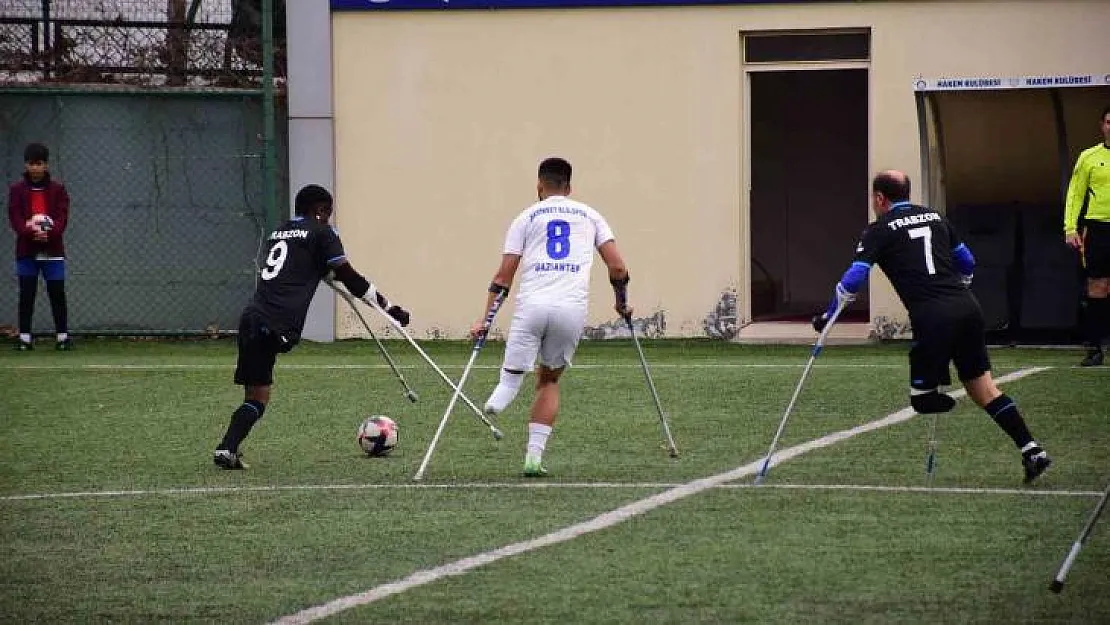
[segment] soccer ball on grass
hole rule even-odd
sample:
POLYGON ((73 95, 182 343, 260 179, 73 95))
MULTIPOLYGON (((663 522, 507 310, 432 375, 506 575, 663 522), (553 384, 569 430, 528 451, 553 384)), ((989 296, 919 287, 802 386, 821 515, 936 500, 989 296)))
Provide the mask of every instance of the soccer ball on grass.
POLYGON ((387 455, 396 447, 398 440, 398 431, 397 424, 389 417, 382 415, 375 415, 365 419, 359 427, 357 433, 357 441, 361 449, 369 456, 378 457, 387 455))

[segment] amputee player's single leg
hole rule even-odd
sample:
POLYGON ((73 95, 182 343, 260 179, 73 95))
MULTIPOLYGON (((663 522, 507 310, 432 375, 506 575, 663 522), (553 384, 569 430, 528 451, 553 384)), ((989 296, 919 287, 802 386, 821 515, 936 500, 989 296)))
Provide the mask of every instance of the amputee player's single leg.
POLYGON ((243 469, 247 466, 242 461, 239 446, 249 433, 257 421, 261 419, 269 402, 274 368, 277 353, 276 344, 264 320, 249 312, 244 312, 241 317, 238 338, 238 357, 234 380, 236 384, 244 386, 244 401, 234 412, 228 427, 214 454, 214 464, 225 469, 243 469))
POLYGON ((540 309, 521 306, 515 312, 509 329, 502 366, 499 376, 499 382, 485 403, 484 410, 487 414, 496 415, 507 409, 519 392, 525 374, 534 367, 540 344, 546 316, 546 312, 540 309))
POLYGON ((1103 341, 1110 330, 1110 223, 1098 222, 1088 222, 1084 235, 1084 244, 1082 250, 1087 281, 1085 286, 1087 297, 1083 333, 1088 346, 1088 351, 1081 366, 1100 366, 1104 361, 1103 341))
POLYGON ((980 310, 976 306, 955 323, 957 341, 954 346, 953 359, 960 379, 972 400, 985 411, 1014 442, 1021 454, 1026 483, 1031 482, 1051 466, 1052 460, 1033 438, 1015 402, 997 387, 991 374, 991 364, 985 341, 985 324, 980 310))
POLYGON ((548 310, 545 328, 541 340, 539 352, 540 365, 537 369, 536 391, 529 424, 529 436, 525 459, 524 476, 535 477, 545 475, 546 471, 542 464, 542 457, 558 414, 560 395, 558 383, 563 371, 571 363, 583 330, 585 321, 585 311, 578 308, 555 307, 548 310))
POLYGON ((547 474, 547 470, 543 467, 542 457, 546 447, 546 443, 552 432, 559 405, 559 396, 558 381, 564 369, 539 365, 536 371, 536 389, 528 427, 528 435, 523 474, 527 477, 541 477, 547 474))

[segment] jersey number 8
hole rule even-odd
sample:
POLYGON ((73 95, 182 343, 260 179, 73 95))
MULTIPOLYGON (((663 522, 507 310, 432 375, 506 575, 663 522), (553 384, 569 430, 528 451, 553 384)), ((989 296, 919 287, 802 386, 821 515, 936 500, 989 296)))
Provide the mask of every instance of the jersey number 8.
POLYGON ((280 272, 284 264, 288 254, 288 244, 284 239, 276 243, 270 250, 265 260, 265 266, 260 273, 262 279, 267 281, 276 277, 280 272))
POLYGON ((566 258, 570 253, 570 227, 569 223, 563 220, 553 220, 547 223, 547 252, 549 257, 554 260, 566 258))

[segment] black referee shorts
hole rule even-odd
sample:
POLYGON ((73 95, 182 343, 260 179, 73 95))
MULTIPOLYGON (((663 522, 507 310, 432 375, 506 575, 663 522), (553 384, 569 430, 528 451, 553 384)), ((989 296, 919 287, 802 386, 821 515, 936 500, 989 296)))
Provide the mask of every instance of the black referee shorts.
POLYGON ((911 384, 912 389, 930 390, 950 383, 949 362, 954 363, 960 381, 968 381, 976 378, 992 369, 985 341, 985 325, 982 312, 976 300, 969 293, 966 298, 931 302, 927 308, 916 310, 910 314, 913 331, 913 344, 909 353, 911 384))
POLYGON ((1082 231, 1084 235, 1083 256, 1084 267, 1086 276, 1093 279, 1110 278, 1110 222, 1086 220, 1082 231))
POLYGON ((273 384, 273 371, 276 361, 276 356, 280 352, 278 339, 265 318, 255 311, 248 309, 243 312, 240 319, 238 338, 238 357, 234 378, 235 384, 247 386, 266 386, 273 384))

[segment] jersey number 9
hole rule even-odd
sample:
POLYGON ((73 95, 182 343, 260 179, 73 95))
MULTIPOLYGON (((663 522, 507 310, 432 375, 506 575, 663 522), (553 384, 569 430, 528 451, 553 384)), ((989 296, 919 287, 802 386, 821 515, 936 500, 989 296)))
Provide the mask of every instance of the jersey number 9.
POLYGON ((265 260, 265 266, 260 273, 262 279, 267 281, 276 277, 280 272, 284 264, 288 254, 288 243, 284 240, 280 240, 271 248, 265 260))
POLYGON ((549 257, 554 260, 566 258, 570 253, 570 227, 569 223, 563 220, 553 220, 547 223, 547 252, 549 257))

